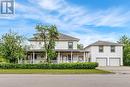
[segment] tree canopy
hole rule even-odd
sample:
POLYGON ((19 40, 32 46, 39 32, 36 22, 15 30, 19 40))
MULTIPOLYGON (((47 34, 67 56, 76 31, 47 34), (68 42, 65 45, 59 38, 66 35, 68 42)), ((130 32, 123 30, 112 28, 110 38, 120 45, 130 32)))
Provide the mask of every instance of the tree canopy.
POLYGON ((8 60, 9 60, 10 63, 18 63, 20 59, 25 57, 25 51, 22 45, 23 39, 23 37, 14 32, 10 31, 10 32, 3 35, 2 35, 0 47, 0 54, 8 60))
POLYGON ((54 49, 55 49, 55 41, 58 40, 59 34, 56 26, 54 25, 48 25, 48 26, 40 24, 41 25, 36 25, 36 29, 38 33, 36 37, 36 38, 40 39, 44 42, 43 47, 44 48, 43 51, 45 52, 46 56, 46 60, 49 64, 51 61, 51 59, 55 58, 57 54, 56 53, 54 49))
POLYGON ((124 65, 130 65, 130 38, 128 36, 124 35, 122 36, 121 36, 118 42, 119 43, 123 44, 123 61, 124 65))

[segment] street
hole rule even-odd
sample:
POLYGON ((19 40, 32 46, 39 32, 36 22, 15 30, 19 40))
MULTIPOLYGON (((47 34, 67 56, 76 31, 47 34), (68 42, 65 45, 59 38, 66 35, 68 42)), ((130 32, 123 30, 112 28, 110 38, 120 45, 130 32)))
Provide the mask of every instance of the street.
POLYGON ((130 87, 130 74, 114 74, 98 75, 94 74, 84 75, 48 75, 32 74, 18 74, 20 75, 16 74, 1 74, 0 77, 0 87, 130 87))

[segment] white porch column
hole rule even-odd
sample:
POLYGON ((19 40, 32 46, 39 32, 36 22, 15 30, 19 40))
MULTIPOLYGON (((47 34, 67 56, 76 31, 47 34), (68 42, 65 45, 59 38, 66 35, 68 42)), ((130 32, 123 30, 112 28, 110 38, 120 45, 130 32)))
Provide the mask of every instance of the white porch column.
POLYGON ((35 52, 33 52, 33 63, 34 65, 35 57, 35 52))
POLYGON ((58 52, 57 62, 60 63, 60 52, 58 52))
POLYGON ((89 56, 87 51, 86 56, 86 61, 89 62, 89 56))
POLYGON ((73 62, 72 56, 73 58, 73 52, 71 50, 71 62, 73 62))
POLYGON ((84 51, 83 62, 85 62, 86 56, 85 52, 84 51))

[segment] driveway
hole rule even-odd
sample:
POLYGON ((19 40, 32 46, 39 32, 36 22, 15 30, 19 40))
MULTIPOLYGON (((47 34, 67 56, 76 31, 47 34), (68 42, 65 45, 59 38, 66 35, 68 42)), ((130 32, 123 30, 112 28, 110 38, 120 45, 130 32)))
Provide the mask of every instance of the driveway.
POLYGON ((130 67, 125 66, 122 66, 118 67, 97 67, 97 69, 105 70, 115 72, 113 73, 122 74, 130 74, 130 67))
POLYGON ((29 75, 24 75, 20 74, 20 75, 13 74, 11 75, 7 74, 3 75, 5 74, 0 74, 0 87, 130 87, 130 74, 114 74, 96 75, 92 74, 86 75, 39 75, 37 74, 33 75, 27 74, 29 75))

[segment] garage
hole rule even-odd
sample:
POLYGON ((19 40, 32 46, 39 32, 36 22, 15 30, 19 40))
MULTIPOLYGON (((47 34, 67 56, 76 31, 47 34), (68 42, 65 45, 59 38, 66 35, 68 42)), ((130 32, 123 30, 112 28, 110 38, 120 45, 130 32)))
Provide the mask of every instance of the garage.
POLYGON ((98 66, 107 66, 107 58, 96 58, 96 62, 100 65, 98 66))
POLYGON ((112 66, 120 66, 120 58, 110 58, 109 61, 109 65, 112 66))

